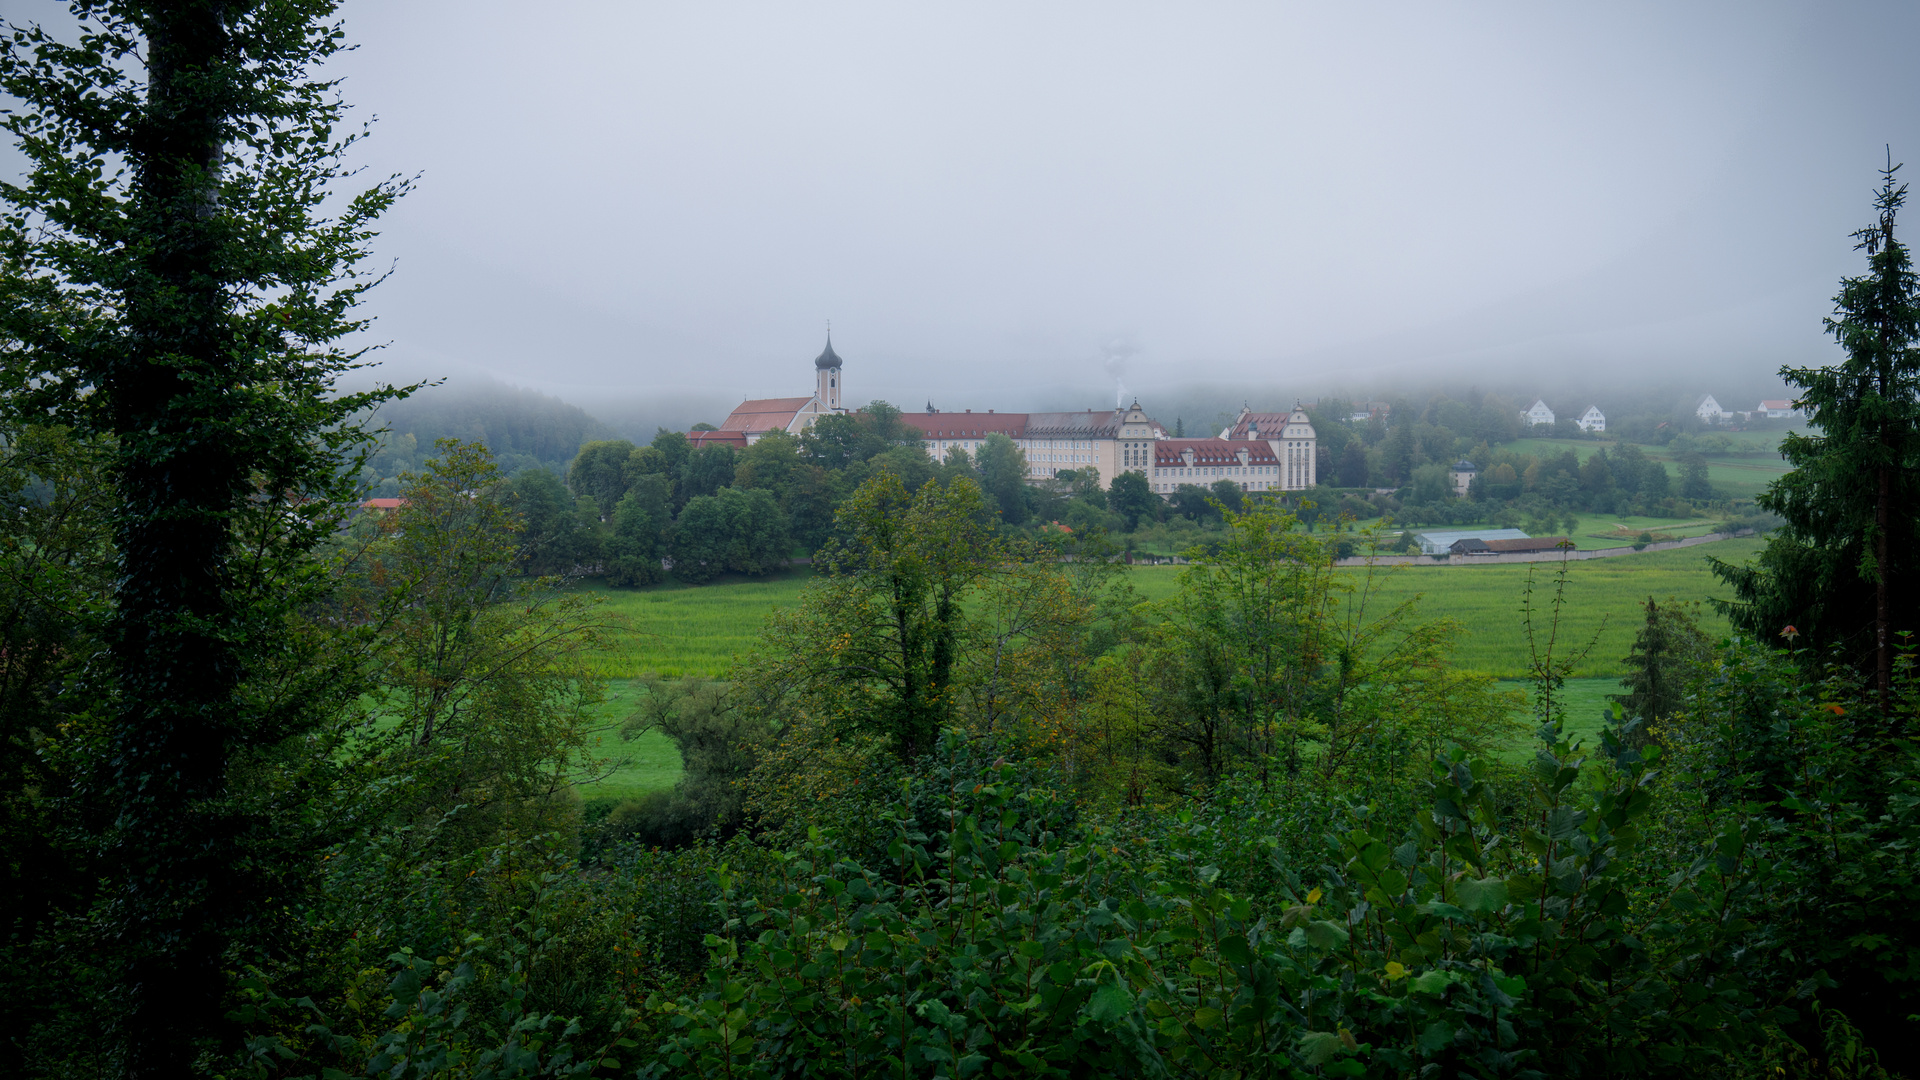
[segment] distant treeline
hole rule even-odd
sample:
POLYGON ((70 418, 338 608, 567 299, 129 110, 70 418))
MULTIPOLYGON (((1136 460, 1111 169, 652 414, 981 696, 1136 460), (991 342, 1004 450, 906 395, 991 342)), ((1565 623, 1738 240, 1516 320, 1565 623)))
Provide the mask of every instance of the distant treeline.
MULTIPOLYGON (((494 386, 450 392, 433 388, 386 408, 376 419, 390 430, 369 466, 372 494, 397 495, 403 473, 419 470, 439 438, 484 443, 515 487, 529 527, 527 565, 532 573, 601 573, 618 585, 655 582, 668 573, 696 583, 723 573, 764 574, 820 547, 843 500, 876 471, 893 472, 911 487, 965 476, 982 486, 1002 528, 1106 531, 1148 550, 1183 551, 1222 526, 1222 509, 1240 510, 1256 500, 1231 480, 1180 488, 1162 500, 1136 475, 1102 488, 1095 473, 1069 471, 1029 484, 1026 459, 1013 441, 994 437, 976 453, 934 461, 917 432, 887 402, 823 420, 798 437, 772 433, 744 450, 722 444, 695 449, 680 432, 661 430, 647 445, 610 437, 606 427, 583 410, 537 392, 494 386)), ((1381 403, 1323 399, 1307 409, 1319 434, 1319 487, 1278 497, 1309 521, 1338 516, 1418 526, 1494 522, 1550 532, 1576 511, 1683 518, 1726 501, 1710 484, 1704 455, 1731 452, 1731 442, 1698 420, 1689 400, 1645 393, 1642 411, 1610 414, 1604 435, 1585 434, 1566 419, 1549 428, 1529 428, 1519 420, 1522 403, 1495 394, 1435 392, 1381 403), (1528 453, 1516 438, 1548 435, 1596 442, 1591 452, 1528 453), (1463 460, 1478 472, 1465 498, 1457 496, 1449 473, 1463 460), (1679 472, 1641 450, 1643 443, 1675 461, 1679 472)))
POLYGON ((580 408, 536 391, 496 384, 425 388, 405 399, 384 405, 372 418, 374 427, 387 429, 379 448, 368 464, 370 493, 388 497, 399 494, 401 473, 420 471, 425 460, 433 456, 436 442, 448 438, 485 445, 502 471, 510 475, 534 468, 564 470, 583 443, 611 435, 606 425, 580 408))
POLYGON ((976 459, 960 453, 936 464, 928 455, 918 431, 902 422, 898 409, 878 401, 855 414, 824 417, 797 438, 776 430, 743 450, 724 444, 694 448, 683 433, 662 431, 645 447, 626 440, 595 440, 582 446, 561 477, 545 470, 527 470, 512 480, 526 525, 526 568, 535 573, 601 572, 615 585, 642 585, 662 580, 668 565, 679 579, 700 583, 723 573, 761 574, 786 565, 793 555, 814 552, 829 536, 836 511, 859 486, 878 472, 892 473, 915 491, 930 480, 973 479, 987 493, 998 519, 1016 527, 1031 517, 1024 456, 1005 436, 990 439, 976 459))

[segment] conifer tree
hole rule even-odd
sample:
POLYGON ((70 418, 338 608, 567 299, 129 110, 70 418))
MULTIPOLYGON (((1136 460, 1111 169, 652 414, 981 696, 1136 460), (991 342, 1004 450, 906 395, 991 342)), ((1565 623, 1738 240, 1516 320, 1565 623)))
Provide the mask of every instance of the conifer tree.
MULTIPOLYGON (((1626 720, 1637 720, 1648 727, 1675 714, 1686 702, 1691 682, 1712 658, 1712 643, 1686 609, 1672 600, 1663 608, 1650 596, 1645 605, 1645 620, 1634 641, 1631 653, 1623 659, 1629 673, 1621 681, 1626 694, 1610 695, 1610 700, 1621 706, 1626 720)), ((1645 738, 1647 727, 1640 728, 1640 738, 1645 738)))
POLYGON ((337 86, 311 70, 344 47, 331 0, 72 0, 70 27, 12 26, 0 41, 0 90, 12 101, 0 120, 26 159, 26 177, 0 186, 8 278, 34 282, 33 302, 6 305, 0 391, 10 410, 65 424, 107 449, 116 565, 106 637, 113 663, 90 675, 103 724, 97 799, 118 815, 100 843, 102 955, 116 966, 115 1056, 125 1076, 186 1076, 201 1053, 221 1050, 230 949, 284 909, 287 882, 271 856, 248 854, 261 830, 253 792, 230 781, 232 763, 307 731, 338 687, 289 656, 288 617, 319 588, 310 553, 331 532, 352 496, 360 438, 350 418, 390 394, 333 395, 332 380, 358 360, 334 343, 361 327, 353 305, 379 277, 364 270, 373 221, 406 187, 390 180, 330 208, 351 143, 337 86), (261 687, 265 671, 279 671, 273 693, 261 687))
POLYGON ((1895 237, 1895 223, 1908 191, 1890 160, 1875 199, 1876 221, 1853 235, 1868 258, 1868 273, 1844 279, 1825 327, 1845 351, 1845 359, 1831 367, 1783 367, 1781 377, 1802 390, 1798 400, 1819 434, 1786 436, 1781 451, 1796 470, 1773 483, 1756 502, 1785 519, 1785 525, 1772 536, 1756 567, 1735 567, 1714 559, 1714 571, 1734 588, 1739 602, 1727 606, 1734 625, 1771 641, 1790 626, 1816 646, 1810 656, 1836 644, 1863 669, 1872 670, 1884 709, 1888 698, 1898 633, 1920 628, 1919 554, 1916 520, 1920 513, 1920 292, 1907 247, 1895 237))

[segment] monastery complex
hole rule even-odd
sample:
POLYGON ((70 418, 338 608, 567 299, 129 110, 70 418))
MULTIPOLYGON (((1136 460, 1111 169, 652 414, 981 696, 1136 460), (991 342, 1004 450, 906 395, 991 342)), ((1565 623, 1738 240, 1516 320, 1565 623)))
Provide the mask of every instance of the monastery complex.
MULTIPOLYGON (((1050 478, 1064 470, 1095 470, 1104 489, 1124 471, 1142 474, 1154 492, 1167 497, 1183 484, 1207 486, 1222 478, 1232 480, 1248 491, 1283 491, 1310 488, 1316 484, 1316 433, 1300 405, 1290 412, 1258 413, 1245 407, 1229 426, 1212 438, 1175 438, 1136 401, 1129 407, 1068 412, 1011 413, 985 410, 902 412, 901 421, 919 430, 936 460, 962 450, 974 456, 989 435, 1003 434, 1025 453, 1030 483, 1050 478)), ((797 436, 822 416, 850 411, 843 405, 843 362, 829 342, 814 364, 816 387, 812 396, 745 400, 714 430, 687 433, 695 446, 723 443, 744 447, 776 428, 797 436)))

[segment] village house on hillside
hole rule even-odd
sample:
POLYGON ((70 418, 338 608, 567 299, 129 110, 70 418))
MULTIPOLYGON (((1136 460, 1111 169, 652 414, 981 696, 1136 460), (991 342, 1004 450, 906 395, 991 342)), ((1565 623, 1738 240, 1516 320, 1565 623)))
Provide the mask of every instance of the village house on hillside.
POLYGON ((1695 413, 1700 419, 1711 424, 1716 424, 1725 421, 1729 414, 1721 408, 1715 399, 1710 393, 1702 396, 1696 404, 1695 413))
POLYGON ((1753 414, 1754 417, 1783 418, 1801 415, 1801 410, 1797 409, 1790 400, 1777 399, 1761 400, 1753 414))
POLYGON ((1576 422, 1583 431, 1592 432, 1604 432, 1606 428, 1605 416, 1596 406, 1591 406, 1580 416, 1576 422))
POLYGON ((1459 497, 1464 498, 1469 495, 1471 482, 1477 471, 1475 466, 1471 461, 1461 460, 1456 463, 1449 472, 1449 478, 1454 494, 1459 497))
POLYGON ((1555 414, 1542 399, 1536 399, 1532 406, 1519 414, 1522 421, 1530 426, 1551 425, 1556 422, 1555 414))
MULTIPOLYGON (((1207 486, 1223 478, 1251 492, 1301 490, 1317 484, 1317 434, 1299 402, 1290 412, 1255 412, 1248 406, 1215 438, 1175 439, 1135 401, 1130 407, 1069 412, 1021 413, 939 410, 929 402, 924 412, 902 412, 900 421, 920 431, 930 455, 940 460, 962 451, 977 455, 985 438, 998 433, 1012 440, 1027 458, 1029 483, 1041 481, 1064 471, 1093 470, 1104 489, 1122 472, 1139 473, 1164 498, 1184 484, 1207 486)), ((797 435, 822 417, 843 412, 843 364, 829 342, 815 362, 816 388, 813 396, 746 400, 715 430, 694 430, 686 436, 694 446, 728 444, 744 448, 775 428, 797 435)))

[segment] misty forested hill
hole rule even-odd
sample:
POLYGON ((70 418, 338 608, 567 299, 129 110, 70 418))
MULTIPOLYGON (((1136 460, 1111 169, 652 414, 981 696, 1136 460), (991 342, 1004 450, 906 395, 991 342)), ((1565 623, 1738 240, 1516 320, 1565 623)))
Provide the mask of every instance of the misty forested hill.
POLYGON ((452 438, 485 443, 504 472, 511 474, 543 466, 562 476, 582 443, 612 436, 608 426, 574 405, 536 391, 493 383, 427 387, 409 398, 380 408, 374 426, 388 429, 371 464, 376 494, 397 493, 397 477, 400 472, 418 469, 440 438, 452 438))

